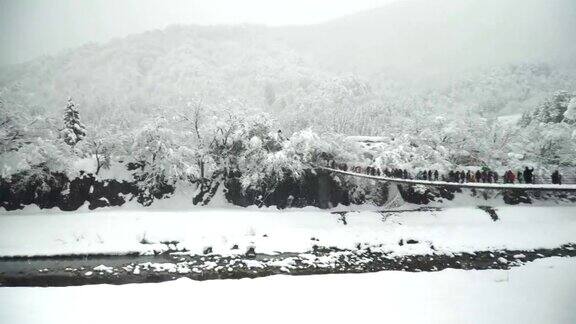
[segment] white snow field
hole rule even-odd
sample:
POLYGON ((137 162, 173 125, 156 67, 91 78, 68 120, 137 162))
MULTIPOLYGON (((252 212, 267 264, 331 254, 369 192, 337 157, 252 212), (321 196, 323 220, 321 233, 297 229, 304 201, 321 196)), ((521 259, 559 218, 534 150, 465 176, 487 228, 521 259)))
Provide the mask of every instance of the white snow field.
POLYGON ((105 253, 118 254, 130 252, 147 253, 168 248, 164 241, 179 241, 172 249, 187 249, 193 254, 200 254, 209 246, 214 253, 226 255, 245 252, 250 246, 260 253, 291 252, 303 252, 311 250, 313 245, 351 249, 361 246, 378 246, 385 251, 391 251, 399 255, 410 254, 431 253, 433 244, 436 253, 471 252, 480 250, 554 248, 563 244, 576 242, 576 207, 525 206, 506 206, 495 208, 500 219, 494 222, 485 211, 472 207, 454 207, 436 211, 414 211, 383 215, 373 211, 351 212, 346 215, 346 226, 339 215, 317 209, 288 210, 264 209, 198 209, 186 211, 128 210, 113 208, 89 212, 7 212, 0 214, 0 256, 18 256, 105 253), (398 244, 401 239, 416 239, 418 244, 398 244), (233 250, 233 245, 238 245, 239 249, 233 250))
POLYGON ((286 276, 280 275, 255 279, 195 281, 185 278, 170 282, 146 284, 110 285, 98 285, 60 288, 0 288, 0 322, 24 324, 29 323, 225 323, 464 323, 549 323, 576 323, 576 259, 555 257, 535 261, 509 270, 487 270, 479 271, 449 270, 422 273, 387 271, 375 273, 302 276, 286 276))

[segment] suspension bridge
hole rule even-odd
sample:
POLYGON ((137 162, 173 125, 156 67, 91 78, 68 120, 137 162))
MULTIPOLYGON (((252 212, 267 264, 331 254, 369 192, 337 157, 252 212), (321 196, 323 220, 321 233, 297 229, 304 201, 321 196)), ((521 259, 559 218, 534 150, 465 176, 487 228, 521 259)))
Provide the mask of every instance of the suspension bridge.
POLYGON ((354 172, 340 170, 327 167, 316 167, 317 169, 349 176, 371 179, 373 180, 412 185, 419 185, 439 187, 467 188, 484 189, 520 190, 549 191, 576 191, 576 184, 548 184, 504 183, 480 183, 462 182, 433 181, 427 180, 398 178, 385 176, 378 176, 354 172))

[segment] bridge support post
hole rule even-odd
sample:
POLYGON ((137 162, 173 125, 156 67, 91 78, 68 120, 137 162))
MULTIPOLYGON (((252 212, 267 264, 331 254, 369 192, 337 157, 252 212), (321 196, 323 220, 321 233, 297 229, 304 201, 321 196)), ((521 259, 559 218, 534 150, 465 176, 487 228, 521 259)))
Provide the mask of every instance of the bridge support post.
POLYGON ((331 197, 331 190, 332 192, 331 184, 332 180, 329 173, 325 172, 318 172, 318 193, 319 207, 323 209, 332 208, 331 197))

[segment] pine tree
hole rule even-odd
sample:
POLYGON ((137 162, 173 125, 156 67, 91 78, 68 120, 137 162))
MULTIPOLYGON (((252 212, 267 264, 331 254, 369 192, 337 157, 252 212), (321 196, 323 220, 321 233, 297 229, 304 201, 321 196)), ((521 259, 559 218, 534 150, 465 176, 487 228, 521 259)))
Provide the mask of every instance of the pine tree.
POLYGON ((67 106, 65 110, 64 119, 64 127, 61 132, 62 138, 64 139, 65 143, 71 146, 74 146, 86 136, 86 130, 83 124, 80 122, 79 113, 75 106, 75 105, 71 98, 69 98, 67 106))

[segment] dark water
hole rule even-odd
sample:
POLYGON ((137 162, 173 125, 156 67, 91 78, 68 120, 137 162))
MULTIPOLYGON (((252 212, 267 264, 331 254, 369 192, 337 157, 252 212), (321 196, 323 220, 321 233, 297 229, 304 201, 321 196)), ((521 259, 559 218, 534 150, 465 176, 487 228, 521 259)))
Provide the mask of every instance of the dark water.
MULTIPOLYGON (((185 277, 196 280, 252 278, 280 274, 303 275, 335 273, 361 273, 391 270, 410 271, 437 271, 449 268, 466 270, 507 269, 541 258, 556 256, 567 257, 576 257, 576 244, 571 244, 552 249, 541 249, 528 251, 512 250, 480 251, 473 253, 435 254, 394 257, 384 252, 372 252, 369 247, 357 250, 341 250, 333 248, 318 247, 306 254, 286 253, 275 255, 257 254, 248 256, 192 255, 185 255, 178 253, 143 256, 90 256, 35 258, 8 258, 0 259, 0 286, 70 286, 92 284, 119 284, 153 282, 159 282, 185 277), (155 264, 168 264, 167 268, 159 269, 145 265, 149 262, 155 264), (94 268, 100 265, 110 267, 110 271, 95 271, 94 268), (283 261, 290 261, 287 267, 283 261), (175 271, 176 267, 185 271, 175 271), (138 271, 133 271, 136 266, 138 271)), ((398 244, 422 244, 416 241, 405 241, 398 244)))

